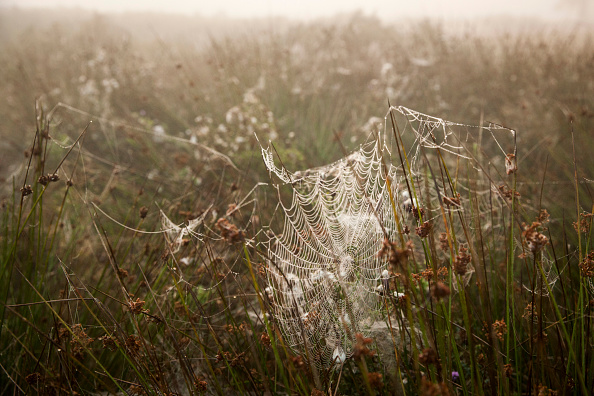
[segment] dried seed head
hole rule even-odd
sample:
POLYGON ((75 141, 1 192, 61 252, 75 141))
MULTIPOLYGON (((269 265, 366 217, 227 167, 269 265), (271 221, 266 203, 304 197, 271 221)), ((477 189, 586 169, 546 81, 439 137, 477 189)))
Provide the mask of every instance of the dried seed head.
POLYGON ((550 215, 546 209, 541 209, 537 218, 537 221, 543 224, 548 223, 549 221, 550 215))
POLYGON ((103 335, 105 336, 99 337, 99 339, 102 343, 103 348, 108 350, 113 351, 117 349, 117 344, 116 339, 111 336, 107 335, 103 335))
POLYGON ((584 259, 579 265, 580 271, 582 276, 590 278, 594 277, 594 251, 591 251, 584 259))
POLYGON ((502 185, 498 186, 497 191, 505 198, 511 201, 513 197, 517 197, 517 198, 521 197, 520 193, 514 190, 507 188, 504 184, 500 184, 502 185))
POLYGON ((131 300, 129 303, 129 309, 132 314, 137 314, 146 313, 149 311, 143 309, 145 302, 145 301, 139 299, 138 297, 135 301, 131 300))
POLYGON ((261 342, 264 347, 269 348, 271 345, 271 341, 269 335, 266 333, 262 333, 260 338, 261 342))
POLYGON ((408 263, 408 258, 411 254, 413 248, 411 240, 407 242, 405 249, 399 249, 396 247, 396 243, 391 242, 387 239, 384 239, 382 247, 377 254, 378 257, 387 257, 391 272, 395 272, 399 267, 403 267, 408 263))
POLYGON ((513 369, 511 365, 512 364, 505 364, 503 367, 504 374, 507 378, 511 378, 511 377, 513 373, 513 369))
POLYGON ((431 364, 439 364, 439 360, 438 356, 436 352, 433 348, 425 348, 419 355, 419 362, 424 365, 427 366, 431 364))
POLYGON ((585 211, 580 214, 578 218, 578 222, 574 222, 573 225, 576 230, 576 232, 588 233, 590 229, 592 221, 594 215, 585 211))
POLYGON ((534 304, 530 302, 531 303, 528 303, 524 310, 524 314, 521 317, 529 321, 536 323, 538 319, 538 316, 535 309, 534 304))
POLYGON ((371 357, 375 355, 375 351, 370 350, 367 345, 371 344, 374 341, 370 338, 365 338, 360 332, 355 335, 357 341, 353 349, 353 356, 355 359, 359 359, 362 357, 367 356, 371 357))
POLYGON ((494 322, 493 321, 492 327, 493 331, 499 340, 500 341, 502 342, 505 334, 507 334, 507 326, 504 320, 502 319, 494 322))
POLYGON ((419 237, 424 238, 428 236, 432 228, 432 223, 428 221, 423 222, 420 226, 416 228, 415 232, 419 237))
POLYGON ((515 155, 510 153, 506 155, 505 162, 506 171, 507 175, 514 174, 517 170, 517 160, 515 155))
POLYGON ((23 197, 30 195, 33 191, 31 185, 26 185, 20 189, 21 192, 23 197))
POLYGON ((35 372, 26 376, 25 381, 30 385, 35 385, 39 384, 42 378, 41 374, 37 372, 35 372))
POLYGON ((72 328, 72 338, 70 342, 72 347, 72 351, 73 355, 78 357, 82 357, 83 353, 94 340, 94 339, 88 336, 81 324, 75 324, 72 328))
POLYGON ((444 196, 443 199, 444 204, 449 208, 452 207, 460 207, 461 203, 461 201, 460 194, 458 193, 455 195, 457 196, 451 197, 444 196))
POLYGON ((423 396, 437 396, 442 395, 442 391, 440 386, 437 384, 433 383, 424 376, 423 376, 421 380, 420 394, 423 396))
POLYGON ((42 185, 47 185, 49 181, 48 177, 46 175, 42 175, 38 178, 37 182, 42 185))
POLYGON ((548 242, 548 237, 536 230, 542 225, 538 222, 533 222, 532 225, 528 226, 525 223, 523 226, 524 230, 522 233, 527 243, 528 248, 533 254, 543 249, 548 242))
POLYGON ((440 249, 447 252, 449 249, 449 244, 447 235, 444 231, 443 233, 440 233, 439 240, 440 245, 440 249))
POLYGON ((194 385, 197 391, 201 392, 205 392, 207 389, 207 382, 203 380, 196 380, 194 383, 194 385))
POLYGON ((371 372, 367 374, 367 379, 371 388, 377 390, 381 390, 383 387, 382 374, 378 372, 371 372))
POLYGON ((142 342, 140 341, 140 337, 137 336, 132 334, 128 336, 125 342, 126 347, 128 351, 132 354, 137 355, 141 350, 142 346, 142 342))
POLYGON ((460 247, 459 252, 454 261, 454 270, 457 275, 463 276, 467 273, 468 269, 468 265, 469 265, 471 260, 471 256, 467 252, 469 251, 464 247, 460 247))
POLYGON ((148 207, 144 206, 140 208, 139 213, 141 219, 145 219, 147 215, 149 210, 148 207))
POLYGON ((230 243, 235 243, 240 242, 244 240, 244 233, 237 228, 237 226, 231 223, 227 220, 221 217, 216 224, 221 232, 221 236, 230 243))

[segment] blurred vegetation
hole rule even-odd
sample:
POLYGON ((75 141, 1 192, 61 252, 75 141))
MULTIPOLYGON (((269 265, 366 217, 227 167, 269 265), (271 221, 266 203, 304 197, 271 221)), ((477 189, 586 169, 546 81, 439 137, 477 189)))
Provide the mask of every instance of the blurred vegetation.
MULTIPOLYGON (((0 97, 0 173, 2 208, 2 275, 1 392, 80 393, 97 389, 155 394, 201 391, 206 380, 209 392, 269 392, 309 394, 319 384, 258 316, 257 282, 247 270, 246 260, 257 274, 259 255, 255 246, 239 247, 222 239, 215 223, 220 216, 230 219, 256 240, 260 218, 267 219, 275 207, 275 193, 248 195, 256 183, 268 180, 255 134, 264 145, 270 139, 287 169, 296 170, 327 164, 369 139, 376 116, 382 124, 390 102, 445 119, 470 124, 494 122, 518 131, 518 185, 523 205, 533 211, 548 208, 557 253, 572 270, 563 272, 566 319, 580 321, 568 344, 585 348, 580 368, 574 368, 563 346, 550 360, 570 361, 571 369, 551 376, 545 385, 565 393, 580 393, 570 372, 589 373, 585 381, 592 386, 591 303, 575 264, 589 251, 590 232, 580 238, 571 225, 577 213, 593 211, 594 150, 594 32, 584 27, 561 27, 531 22, 531 30, 517 29, 517 20, 491 34, 478 22, 461 28, 427 20, 389 24, 359 13, 300 23, 285 20, 249 21, 149 15, 111 16, 91 13, 3 9, 0 15, 0 97), (200 231, 212 239, 186 241, 181 254, 164 247, 162 235, 136 233, 121 226, 158 232, 161 209, 179 223, 211 210, 200 231), (60 182, 41 185, 38 178, 59 169, 60 182), (225 216, 233 203, 244 209, 225 216), (68 149, 87 127, 74 150, 68 149), (179 265, 182 258, 192 259, 192 265, 179 265), (138 297, 144 302, 138 309, 132 303, 138 297), (31 183, 30 196, 20 191, 31 183), (569 287, 579 283, 579 293, 569 287)), ((372 392, 359 381, 360 370, 354 365, 341 379, 341 391, 372 392)), ((449 384, 450 391, 472 394, 471 385, 449 384)), ((512 388, 522 390, 523 376, 514 374, 512 388)), ((426 383, 412 383, 410 389, 429 389, 426 383)), ((389 381, 375 390, 391 393, 389 381)), ((321 378, 327 388, 337 377, 321 378)), ((480 305, 479 293, 467 295, 480 305)))

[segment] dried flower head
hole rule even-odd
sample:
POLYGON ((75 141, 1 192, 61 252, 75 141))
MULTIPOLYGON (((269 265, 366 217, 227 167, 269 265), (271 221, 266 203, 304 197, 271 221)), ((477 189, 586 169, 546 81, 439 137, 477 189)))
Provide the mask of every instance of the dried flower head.
POLYGON ((505 364, 503 367, 504 374, 507 378, 511 378, 513 373, 513 369, 511 365, 512 364, 505 364))
POLYGON ((58 175, 54 173, 54 174, 41 175, 38 179, 38 183, 45 186, 51 182, 55 182, 59 180, 59 176, 58 175))
POLYGON ((509 175, 516 172, 518 168, 517 167, 517 159, 515 155, 511 153, 506 155, 505 162, 506 174, 509 175))
POLYGON ((536 388, 536 392, 537 396, 555 396, 559 393, 558 392, 548 388, 547 386, 543 385, 538 385, 536 388))
POLYGON ((356 343, 353 349, 353 356, 355 359, 359 359, 362 357, 367 356, 371 357, 375 355, 375 351, 369 350, 368 345, 374 341, 370 338, 366 338, 360 333, 355 334, 356 339, 356 343))
POLYGON ((399 249, 396 247, 396 243, 391 242, 387 239, 384 239, 382 247, 377 254, 378 257, 383 257, 387 256, 391 271, 396 271, 398 268, 406 266, 408 259, 412 251, 412 242, 410 241, 407 242, 405 249, 399 249))
POLYGON ((541 209, 537 218, 537 221, 543 224, 548 223, 549 221, 550 215, 546 209, 541 209))
POLYGON ((88 336, 81 324, 75 324, 72 328, 72 334, 73 336, 71 341, 73 355, 78 357, 82 356, 84 352, 94 340, 94 339, 88 336))
POLYGON ((25 379, 28 384, 33 385, 39 384, 42 378, 41 374, 37 372, 35 372, 28 375, 27 375, 25 379))
POLYGON ((449 249, 449 243, 447 234, 444 232, 442 233, 440 233, 439 239, 440 249, 447 252, 449 249))
POLYGON ((455 196, 451 197, 444 196, 443 199, 443 203, 449 208, 454 207, 459 208, 461 204, 461 198, 459 193, 458 192, 455 196))
POLYGON ((454 270, 457 275, 463 276, 467 273, 469 265, 472 257, 468 254, 468 249, 462 246, 459 250, 459 252, 454 261, 454 270))
POLYGON ((503 184, 501 184, 498 188, 498 192, 505 198, 509 200, 512 200, 512 198, 517 197, 521 197, 520 193, 514 190, 512 190, 508 188, 503 184))
POLYGON ((524 315, 523 313, 522 318, 527 319, 525 320, 536 322, 538 318, 535 308, 533 303, 528 303, 524 310, 524 315))
POLYGON ((377 390, 381 390, 383 387, 383 378, 381 373, 377 372, 371 372, 367 374, 367 379, 371 388, 377 390))
POLYGON ((447 279, 449 274, 449 272, 448 267, 444 266, 440 266, 442 267, 439 267, 437 273, 438 279, 443 280, 447 279))
POLYGON ((504 320, 502 319, 500 320, 496 320, 492 325, 493 331, 499 340, 500 341, 502 342, 503 340, 504 335, 507 334, 507 326, 504 320))
POLYGON ((31 185, 24 185, 20 190, 22 194, 23 197, 27 196, 33 193, 33 191, 31 185))
POLYGON ((103 348, 108 350, 113 351, 117 349, 117 342, 115 338, 111 336, 107 335, 102 336, 98 338, 102 343, 103 348))
POLYGON ((300 355, 296 355, 298 356, 294 356, 290 357, 291 362, 296 369, 301 369, 305 368, 306 365, 303 359, 300 355))
POLYGON ((200 392, 205 392, 207 389, 207 382, 203 380, 197 379, 194 383, 195 389, 200 392))
POLYGON ((244 233, 237 228, 237 226, 231 223, 227 219, 221 218, 215 223, 221 232, 222 237, 230 243, 235 243, 244 241, 244 233))
POLYGON ((136 298, 136 301, 132 300, 128 303, 128 307, 131 313, 134 314, 148 313, 148 310, 143 309, 145 302, 145 301, 139 299, 141 298, 136 298))
POLYGON ((246 360, 245 352, 243 352, 236 355, 235 356, 231 361, 230 364, 231 367, 243 366, 246 360))
POLYGON ((141 350, 142 346, 142 342, 140 341, 140 337, 137 336, 132 334, 128 336, 125 342, 126 347, 128 351, 132 354, 137 355, 141 350))
POLYGON ((271 345, 271 341, 269 335, 266 333, 262 333, 260 339, 260 340, 262 344, 265 348, 269 348, 271 345))
POLYGON ((580 214, 578 218, 578 222, 574 222, 573 225, 576 231, 577 232, 588 233, 590 229, 592 222, 593 214, 584 211, 580 214))
POLYGON ((424 238, 428 236, 432 228, 432 223, 429 221, 425 221, 418 227, 414 230, 419 237, 424 238))
POLYGON ((47 176, 45 175, 40 175, 37 181, 40 184, 45 186, 46 185, 49 183, 49 180, 47 176))
POLYGON ((413 206, 411 210, 414 217, 418 220, 425 217, 425 209, 421 207, 418 208, 413 206))
POLYGON ((139 211, 139 215, 141 219, 145 219, 147 215, 149 210, 148 207, 144 206, 142 207, 141 207, 139 211))
POLYGON ((439 360, 438 356, 436 352, 433 348, 425 348, 419 355, 419 362, 424 365, 427 366, 431 364, 439 364, 439 360))
POLYGON ((421 380, 420 394, 423 396, 441 396, 442 392, 440 386, 437 384, 433 383, 424 376, 423 376, 421 380))
POLYGON ((587 277, 590 278, 594 277, 594 251, 591 251, 584 259, 579 265, 580 270, 583 277, 587 277))
POLYGON ((146 391, 140 386, 138 385, 131 385, 127 390, 129 394, 134 395, 147 395, 146 391))
POLYGON ((422 271, 419 274, 420 277, 428 281, 432 280, 434 276, 433 270, 431 269, 426 269, 422 271))
POLYGON ((528 226, 524 223, 523 226, 524 230, 522 234, 526 241, 529 250, 534 254, 541 250, 548 242, 548 237, 536 230, 542 225, 538 222, 533 222, 532 225, 528 226))

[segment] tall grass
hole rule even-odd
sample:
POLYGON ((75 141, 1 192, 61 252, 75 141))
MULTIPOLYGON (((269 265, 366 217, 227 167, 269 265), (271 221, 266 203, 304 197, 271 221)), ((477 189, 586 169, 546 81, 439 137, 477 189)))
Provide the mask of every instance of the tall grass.
MULTIPOLYGON (((587 394, 594 380, 592 340, 592 180, 594 176, 592 157, 594 54, 590 32, 557 33, 543 29, 539 34, 483 37, 445 33, 443 26, 427 23, 407 28, 384 25, 374 18, 355 15, 337 20, 288 25, 267 36, 232 36, 195 47, 190 41, 141 40, 106 17, 85 21, 80 29, 65 24, 18 33, 19 41, 3 42, 0 60, 5 82, 0 89, 7 101, 0 107, 3 177, 0 252, 0 371, 1 393, 84 394, 97 391, 155 394, 183 393, 412 394, 587 394), (384 301, 390 352, 370 353, 377 346, 361 337, 358 352, 338 370, 318 370, 288 348, 268 308, 261 229, 273 216, 278 198, 272 190, 254 185, 268 179, 253 134, 273 141, 285 166, 291 170, 325 164, 343 155, 339 141, 350 149, 367 138, 370 117, 385 114, 386 98, 443 118, 468 123, 494 121, 518 130, 518 172, 500 177, 512 193, 502 213, 493 207, 492 219, 502 218, 503 238, 480 234, 486 220, 478 210, 459 235, 450 213, 441 215, 449 250, 437 252, 438 234, 421 242, 423 254, 401 267, 407 298, 384 301), (178 225, 208 212, 196 236, 174 243, 161 233, 160 209, 178 225), (440 295, 434 281, 445 259, 449 272, 443 282, 459 292, 440 295), (457 263, 470 259, 476 271, 467 286, 455 270, 457 263), (542 235, 549 240, 540 250, 517 257, 542 235), (470 244, 467 258, 459 242, 470 244)), ((480 168, 454 169, 450 163, 431 161, 425 173, 455 196, 458 182, 477 180, 480 168)), ((472 154, 487 164, 489 147, 478 142, 472 154)), ((392 157, 393 164, 407 170, 407 152, 392 157)), ((394 242, 393 249, 406 249, 405 237, 394 242)), ((403 123, 387 120, 390 134, 403 123)), ((479 205, 472 189, 465 198, 479 205)), ((430 188, 412 181, 411 190, 430 188)), ((411 143, 403 133, 401 151, 411 143)))

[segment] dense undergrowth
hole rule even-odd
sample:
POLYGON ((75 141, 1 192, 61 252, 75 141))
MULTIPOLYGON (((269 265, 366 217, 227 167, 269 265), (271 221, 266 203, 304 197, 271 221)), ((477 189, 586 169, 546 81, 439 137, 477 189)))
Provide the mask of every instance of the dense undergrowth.
MULTIPOLYGON (((2 393, 83 394, 99 391, 145 394, 199 393, 360 394, 586 394, 594 382, 592 322, 594 261, 592 239, 594 160, 594 53, 591 30, 556 31, 542 27, 538 33, 491 36, 444 32, 442 25, 426 22, 395 27, 358 14, 330 20, 272 28, 268 35, 231 33, 194 43, 191 38, 142 39, 105 17, 14 32, 0 50, 2 75, 0 117, 2 192, 0 381, 2 393), (255 135, 263 142, 271 140, 283 165, 292 171, 327 164, 363 142, 384 123, 388 100, 441 118, 471 124, 497 123, 517 130, 517 171, 498 178, 509 190, 504 213, 495 213, 505 231, 502 239, 483 240, 478 214, 464 237, 471 251, 467 257, 454 243, 446 254, 428 242, 422 261, 410 258, 391 269, 417 281, 402 282, 407 297, 386 305, 385 319, 402 325, 389 334, 395 338, 394 365, 384 355, 373 354, 374 343, 362 336, 355 354, 338 370, 318 370, 288 348, 273 317, 266 314, 266 252, 261 244, 263 226, 281 227, 273 221, 279 198, 270 186, 256 186, 269 180, 255 135), (441 266, 451 275, 463 260, 472 260, 476 273, 459 292, 437 288, 441 266), (178 225, 205 216, 192 233, 163 233, 164 214, 178 225)), ((407 239, 422 245, 414 232, 389 247, 401 255, 407 239)), ((455 185, 456 177, 471 179, 475 168, 441 179, 444 185, 455 185)), ((413 138, 404 134, 403 147, 413 138)))

